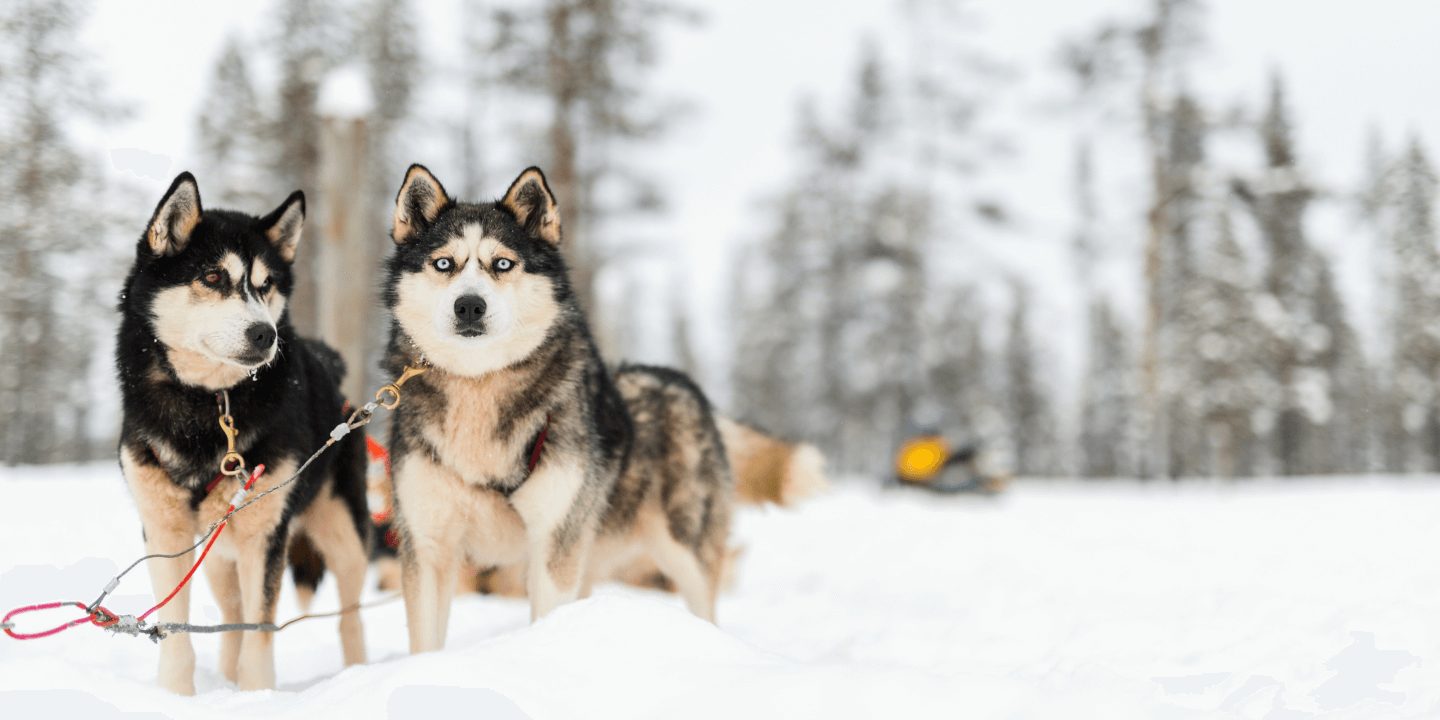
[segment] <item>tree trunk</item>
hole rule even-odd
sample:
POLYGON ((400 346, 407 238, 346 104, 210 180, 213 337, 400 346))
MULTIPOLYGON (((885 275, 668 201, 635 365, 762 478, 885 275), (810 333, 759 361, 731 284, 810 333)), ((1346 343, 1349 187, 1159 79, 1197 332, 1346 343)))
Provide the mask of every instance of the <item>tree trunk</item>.
POLYGON ((316 324, 317 336, 337 350, 345 360, 347 371, 342 387, 345 397, 353 403, 364 402, 370 383, 371 369, 368 362, 374 339, 368 331, 374 303, 371 290, 378 285, 378 258, 372 251, 370 214, 366 212, 370 199, 370 131, 366 120, 328 117, 321 121, 318 201, 316 205, 319 224, 314 265, 316 324))

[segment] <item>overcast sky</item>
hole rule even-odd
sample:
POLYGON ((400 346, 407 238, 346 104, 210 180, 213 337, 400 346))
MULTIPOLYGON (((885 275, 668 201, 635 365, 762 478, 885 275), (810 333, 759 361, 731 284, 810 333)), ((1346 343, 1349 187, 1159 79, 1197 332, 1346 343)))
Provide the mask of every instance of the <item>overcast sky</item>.
MULTIPOLYGON (((904 60, 901 2, 889 0, 710 0, 694 2, 707 19, 698 26, 667 29, 654 88, 689 100, 696 111, 671 131, 653 169, 670 195, 670 211, 654 226, 676 246, 707 374, 722 384, 725 338, 722 325, 731 251, 766 233, 768 220, 758 203, 784 186, 792 171, 796 100, 805 93, 835 103, 848 92, 861 37, 881 37, 896 63, 904 60)), ((1440 2, 1425 0, 1211 0, 1206 21, 1208 37, 1193 78, 1196 88, 1213 107, 1262 104, 1272 70, 1286 76, 1296 117, 1300 157, 1316 182, 1337 192, 1350 192, 1360 175, 1367 127, 1381 128, 1393 150, 1409 134, 1419 134, 1432 149, 1440 138, 1440 94, 1432 89, 1440 68, 1440 2)), ((992 56, 1016 70, 1016 83, 1007 102, 1021 152, 1007 166, 1002 182, 1010 194, 1023 194, 1021 231, 1011 248, 996 250, 1000 262, 1026 262, 1043 285, 1063 286, 1064 248, 1069 239, 1072 129, 1053 115, 1067 88, 1054 58, 1061 38, 1083 34, 1103 19, 1131 20, 1143 10, 1143 0, 976 0, 968 4, 977 20, 974 37, 992 56)), ((95 5, 83 34, 83 47, 93 54, 115 97, 135 103, 134 120, 107 130, 103 142, 110 148, 139 148, 171 157, 168 175, 194 166, 195 112, 224 37, 233 32, 253 41, 268 34, 273 1, 193 3, 187 0, 105 0, 95 5)), ((427 62, 458 42, 456 1, 418 3, 427 62)), ((1319 225, 1315 241, 1338 259, 1345 286, 1365 304, 1366 269, 1357 267, 1339 216, 1319 225)), ((1040 322, 1061 325, 1074 298, 1062 291, 1038 303, 1040 322)), ((169 181, 140 180, 157 198, 169 181)), ((497 195, 508 178, 495 178, 497 195)))

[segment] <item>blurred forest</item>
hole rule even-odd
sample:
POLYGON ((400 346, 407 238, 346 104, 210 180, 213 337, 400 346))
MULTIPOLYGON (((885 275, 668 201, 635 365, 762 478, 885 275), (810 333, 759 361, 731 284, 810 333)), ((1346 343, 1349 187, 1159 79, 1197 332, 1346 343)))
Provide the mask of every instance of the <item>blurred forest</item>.
MULTIPOLYGON (((1283 76, 1272 74, 1269 93, 1242 107, 1208 107, 1189 90, 1205 28, 1201 0, 1148 0, 1143 18, 1094 26, 1055 49, 1054 72, 1068 77, 1075 227, 1066 241, 1074 278, 1084 292, 1085 373, 1073 407, 1057 402, 1053 339, 1031 311, 1045 281, 1019 272, 985 281, 1003 289, 1004 303, 981 301, 992 289, 946 273, 929 258, 963 251, 978 229, 1011 224, 1027 200, 986 191, 983 178, 1027 139, 986 119, 1011 80, 1005 67, 981 51, 957 1, 917 0, 900 4, 913 53, 902 63, 880 43, 864 42, 844 108, 805 101, 797 114, 794 176, 771 202, 762 241, 734 257, 728 318, 692 317, 683 302, 642 309, 630 290, 607 298, 596 289, 607 272, 624 289, 649 281, 627 261, 644 252, 617 230, 624 219, 665 211, 665 196, 631 151, 661 142, 685 99, 656 96, 645 83, 658 61, 655 34, 668 24, 702 24, 701 14, 679 5, 639 0, 465 1, 456 31, 464 40, 443 123, 413 99, 427 60, 409 0, 274 0, 272 36, 230 39, 216 61, 196 124, 204 165, 195 168, 206 204, 263 212, 296 186, 311 200, 292 321, 341 348, 353 370, 347 393, 378 386, 384 314, 346 311, 373 294, 396 184, 419 150, 447 158, 460 173, 442 179, 456 196, 477 200, 510 178, 487 177, 486 149, 508 144, 545 170, 559 198, 575 280, 607 357, 621 361, 647 336, 669 338, 672 362, 694 373, 693 327, 702 322, 732 327, 731 393, 722 410, 772 431, 815 442, 837 472, 884 474, 900 441, 923 430, 983 446, 991 465, 1023 475, 1152 478, 1440 471, 1440 258, 1432 217, 1437 179, 1421 137, 1393 146, 1372 132, 1368 180, 1337 197, 1305 174, 1283 76), (1144 155, 1147 208, 1132 220, 1141 238, 1142 307, 1125 307, 1096 267, 1126 249, 1099 220, 1108 198, 1095 188, 1099 137, 1127 133, 1144 155), (1352 209, 1356 232, 1374 236, 1376 283, 1386 307, 1378 350, 1360 342, 1330 259, 1306 235, 1305 214, 1321 196, 1352 209), (1244 173, 1210 159, 1215 144, 1244 148, 1251 162, 1244 173), (500 127, 475 120, 497 105, 524 121, 500 127), (257 62, 278 68, 279 82, 268 92, 252 79, 257 62)), ((86 5, 76 0, 13 0, 0 13, 0 457, 7 465, 110 457, 110 438, 89 436, 90 368, 101 363, 94 337, 113 332, 112 298, 96 296, 96 276, 116 269, 78 258, 88 239, 107 231, 133 238, 144 219, 122 212, 70 213, 125 192, 103 188, 73 124, 123 122, 124 106, 105 98, 94 66, 71 48, 86 5)), ((108 264, 128 265, 129 245, 108 264)), ((128 199, 147 213, 155 198, 128 199)))

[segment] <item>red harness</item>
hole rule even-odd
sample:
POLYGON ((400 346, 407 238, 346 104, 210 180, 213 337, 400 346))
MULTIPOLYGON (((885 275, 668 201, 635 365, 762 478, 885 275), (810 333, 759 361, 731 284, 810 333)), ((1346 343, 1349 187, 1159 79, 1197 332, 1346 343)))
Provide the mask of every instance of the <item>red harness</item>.
POLYGON ((534 468, 538 462, 545 442, 551 420, 551 416, 547 414, 546 422, 537 440, 531 455, 528 465, 528 471, 533 472, 534 468))

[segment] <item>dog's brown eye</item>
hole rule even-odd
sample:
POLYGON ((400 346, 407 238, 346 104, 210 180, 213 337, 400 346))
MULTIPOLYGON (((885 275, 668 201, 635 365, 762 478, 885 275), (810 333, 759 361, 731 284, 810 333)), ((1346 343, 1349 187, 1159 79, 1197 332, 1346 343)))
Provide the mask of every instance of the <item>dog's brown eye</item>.
POLYGON ((495 269, 499 272, 504 272, 513 268, 514 262, 507 258, 499 258, 494 265, 495 269))
POLYGON ((213 272, 206 273, 203 278, 204 282, 208 285, 215 286, 220 284, 220 277, 219 273, 211 271, 213 272))
POLYGON ((453 267, 453 262, 450 258, 442 257, 434 261, 433 265, 438 271, 445 272, 449 272, 453 267))

